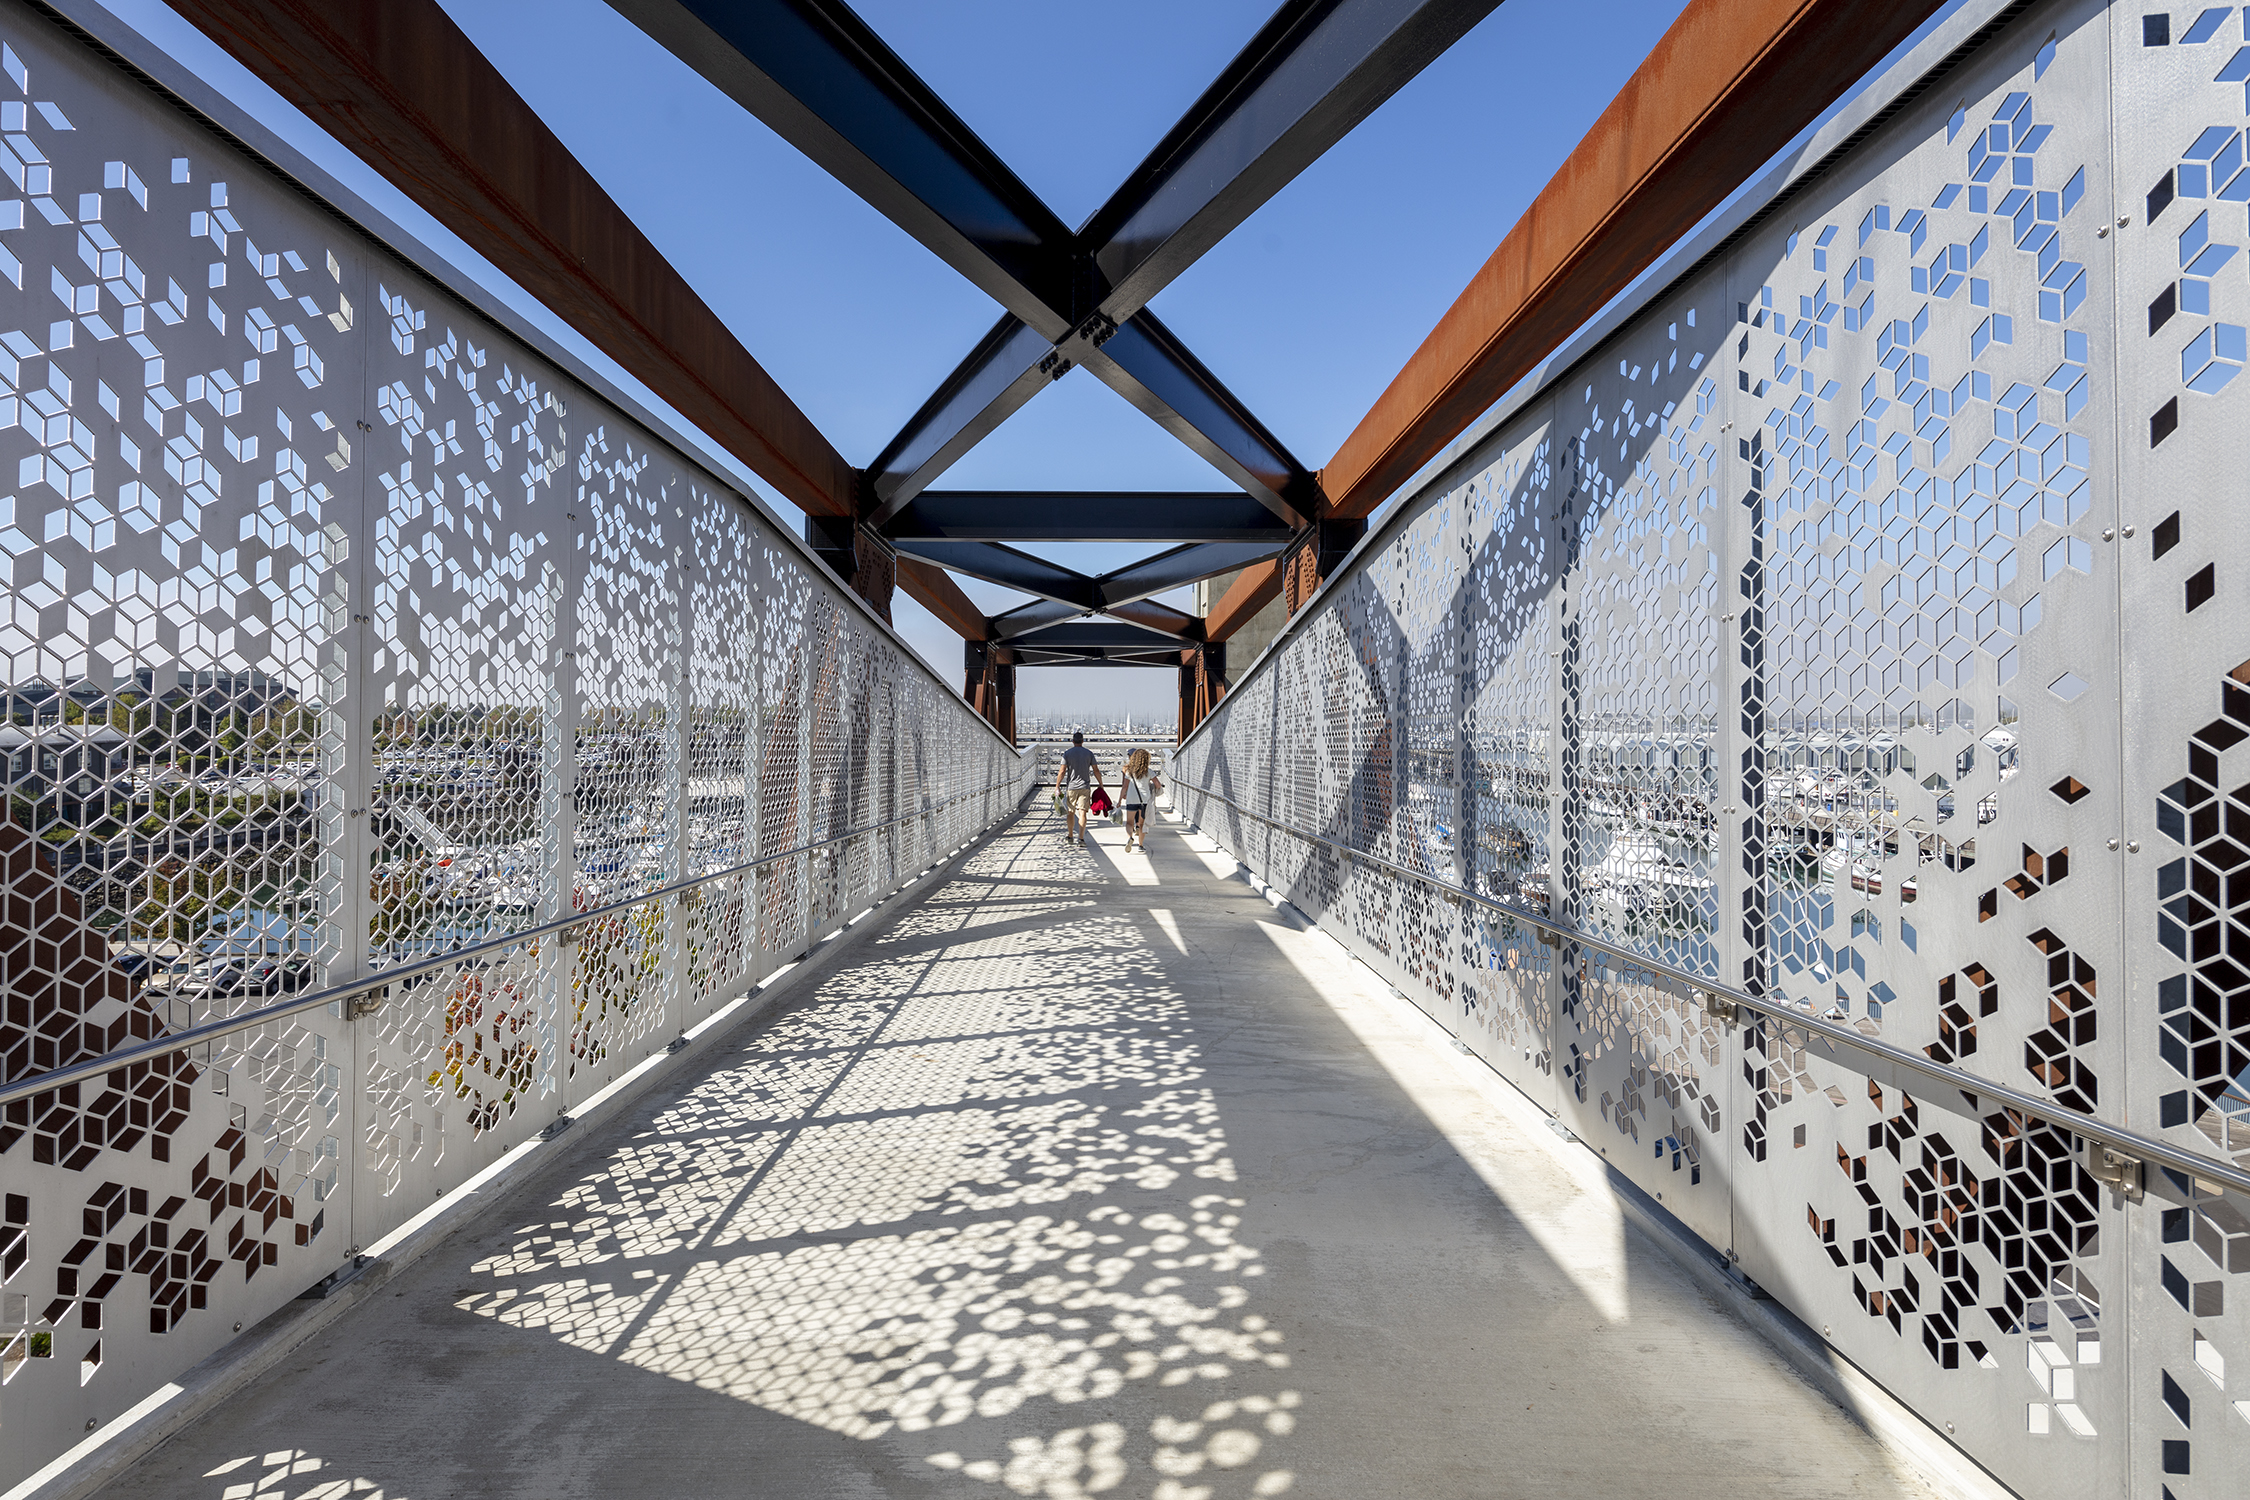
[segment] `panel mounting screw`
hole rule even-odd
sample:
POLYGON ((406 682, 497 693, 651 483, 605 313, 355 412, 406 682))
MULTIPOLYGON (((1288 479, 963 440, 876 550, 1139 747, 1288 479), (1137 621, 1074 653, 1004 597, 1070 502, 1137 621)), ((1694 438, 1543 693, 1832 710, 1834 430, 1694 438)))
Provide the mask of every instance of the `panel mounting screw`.
POLYGON ((2137 853, 2141 850, 2138 841, 2128 841, 2126 848, 2128 853, 2137 853))
POLYGON ((2119 840, 2116 838, 2111 838, 2107 840, 2107 848, 2113 851, 2119 848, 2119 840))
POLYGON ((2135 534, 2135 527, 2131 525, 2127 525, 2122 528, 2122 535, 2127 538, 2132 538, 2135 534))
POLYGON ((2113 540, 2115 534, 2113 530, 2109 528, 2104 528, 2101 534, 2101 539, 2106 542, 2113 540))
POLYGON ((2130 221, 2130 216, 2121 216, 2116 220, 2117 227, 2121 228, 2129 226, 2130 221))
POLYGON ((2108 237, 2110 231, 2106 225, 2097 229, 2097 238, 2104 238, 2108 237))

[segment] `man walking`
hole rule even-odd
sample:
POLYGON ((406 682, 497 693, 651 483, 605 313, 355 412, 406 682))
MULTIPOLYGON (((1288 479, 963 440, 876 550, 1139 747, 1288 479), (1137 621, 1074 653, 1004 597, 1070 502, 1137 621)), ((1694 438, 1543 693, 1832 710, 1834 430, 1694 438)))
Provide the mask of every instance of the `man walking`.
POLYGON ((1094 788, 1104 785, 1096 754, 1084 748, 1084 732, 1073 732, 1071 748, 1062 753, 1056 788, 1067 800, 1065 841, 1083 846, 1087 818, 1094 788))

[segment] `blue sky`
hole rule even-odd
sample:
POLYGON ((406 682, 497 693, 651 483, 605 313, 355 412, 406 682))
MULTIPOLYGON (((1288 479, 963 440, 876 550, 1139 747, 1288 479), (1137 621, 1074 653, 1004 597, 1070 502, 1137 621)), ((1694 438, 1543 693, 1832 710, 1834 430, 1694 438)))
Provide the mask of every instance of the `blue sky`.
MULTIPOLYGON (((1681 0, 1509 0, 1155 300, 1155 310, 1309 467, 1324 463, 1681 9, 1681 0)), ((452 15, 851 462, 867 463, 999 314, 989 300, 598 0, 442 0, 452 15)), ((1142 0, 1124 9, 1060 0, 867 0, 860 13, 1064 219, 1074 224, 1098 205, 1250 36, 1271 7, 1237 0, 1142 0)), ((1215 488, 1225 483, 1204 463, 1082 371, 1043 394, 945 476, 947 487, 1215 488)), ((234 64, 158 0, 109 0, 111 7, 434 247, 498 285, 504 279, 234 64)), ((1019 676, 1024 713, 1170 715, 1177 690, 1169 670, 1034 669, 1019 676)), ((959 682, 959 639, 901 592, 893 610, 899 630, 948 680, 959 682)), ((1089 571, 1114 566, 1149 548, 1055 548, 1056 559, 1089 571)), ((511 300, 600 368, 615 369, 512 288, 511 300)), ((971 581, 970 595, 995 612, 1021 597, 971 581)))

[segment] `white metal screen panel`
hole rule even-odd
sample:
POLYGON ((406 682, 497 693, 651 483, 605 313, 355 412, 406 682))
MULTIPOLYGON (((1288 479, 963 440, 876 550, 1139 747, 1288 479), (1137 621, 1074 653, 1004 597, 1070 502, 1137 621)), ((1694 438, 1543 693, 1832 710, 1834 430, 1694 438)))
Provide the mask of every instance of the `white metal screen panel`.
POLYGON ((2250 784, 2250 654, 2241 473, 2250 193, 2243 126, 2250 48, 2239 7, 2156 11, 2075 1, 2029 7, 1951 60, 1864 136, 1643 307, 1382 528, 1177 754, 1181 807, 1852 1359, 2025 1495, 2231 1495, 2250 1462, 2250 1345, 2238 1329, 2250 1257, 2250 1205, 2213 1180, 2152 1168, 2143 1202, 2098 1183, 2080 1140, 1971 1091, 1899 1090, 1800 1027, 1712 1020, 1684 976, 1705 975, 1985 1078, 2239 1165, 2250 1164, 2250 784), (1445 965, 1414 967, 1397 915, 1443 902, 1413 853, 1417 808, 1447 808, 1453 881, 1528 914, 1457 907, 1445 965), (1412 774, 1448 759, 1423 717, 1443 701, 1457 713, 1451 805, 1412 774), (1667 967, 1664 975, 1535 933, 1539 914, 1667 967), (1415 698, 1417 671, 1457 673, 1449 698, 1415 698), (1445 641, 1411 623, 1451 617, 1445 641))
POLYGON ((1032 769, 770 522, 665 438, 115 63, 12 2, 0 15, 0 658, 0 754, 9 802, 0 824, 0 1080, 9 1082, 370 973, 402 972, 355 1017, 320 1008, 0 1109, 0 1486, 12 1484, 426 1207, 1018 803, 1032 769))

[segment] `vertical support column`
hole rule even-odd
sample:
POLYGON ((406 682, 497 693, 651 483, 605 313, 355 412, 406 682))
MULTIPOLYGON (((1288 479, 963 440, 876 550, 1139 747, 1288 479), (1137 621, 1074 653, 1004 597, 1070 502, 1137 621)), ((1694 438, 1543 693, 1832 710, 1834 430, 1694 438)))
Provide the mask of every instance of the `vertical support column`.
POLYGON ((817 557, 846 585, 870 604, 886 624, 891 623, 891 601, 896 579, 896 556, 889 544, 850 517, 807 515, 806 535, 817 557))
MULTIPOLYGON (((762 641, 772 609, 772 596, 763 572, 752 570, 746 599, 750 612, 744 626, 753 634, 750 648, 742 659, 749 677, 744 689, 746 720, 743 730, 744 861, 755 862, 766 852, 763 806, 764 749, 769 728, 765 674, 765 654, 762 641)), ((763 973, 772 962, 763 945, 765 930, 760 869, 754 867, 741 883, 742 945, 753 957, 745 961, 745 972, 763 973)))
MULTIPOLYGON (((551 685, 543 747, 544 821, 550 833, 540 920, 557 921, 575 908, 576 742, 582 710, 579 679, 577 597, 590 545, 583 494, 568 498, 563 530, 568 550, 549 594, 556 612, 548 631, 551 685)), ((571 1012, 577 955, 576 942, 557 939, 540 942, 538 974, 544 1071, 540 1089, 542 1114, 551 1095, 553 1116, 567 1115, 572 1096, 569 1047, 574 1018, 571 1012)), ((558 411, 557 447, 567 453, 570 447, 567 406, 558 411)))
MULTIPOLYGON (((379 690, 369 666, 375 634, 367 553, 377 530, 368 508, 366 476, 371 465, 365 452, 333 486, 339 508, 329 539, 341 554, 323 610, 329 638, 321 668, 321 687, 327 710, 321 730, 325 785, 319 799, 319 834, 323 855, 317 885, 328 897, 318 940, 329 983, 366 976, 372 965, 370 927, 374 768, 373 698, 379 690)), ((335 1144, 334 1172, 325 1161, 315 1167, 321 1211, 336 1216, 324 1237, 336 1264, 347 1267, 361 1247, 358 1202, 365 1172, 362 1100, 370 1041, 358 1016, 371 1003, 362 997, 337 1006, 328 1064, 337 1070, 337 1113, 322 1142, 335 1144)), ((355 408, 365 407, 365 346, 356 346, 351 371, 359 384, 351 399, 355 408)), ((354 258, 348 295, 364 301, 368 295, 363 264, 354 258)))
MULTIPOLYGON (((790 694, 795 703, 793 758, 793 846, 801 848, 813 842, 819 833, 814 824, 814 781, 812 759, 819 707, 814 689, 815 678, 807 674, 805 657, 800 654, 792 664, 790 694)), ((791 960, 803 958, 810 951, 815 905, 813 882, 819 856, 815 850, 796 854, 788 861, 797 897, 791 960)))
MULTIPOLYGON (((1758 997, 1768 993, 1771 940, 1769 865, 1773 847, 1766 800, 1772 777, 1767 757, 1771 739, 1767 609, 1770 517, 1766 483, 1766 432, 1747 402, 1733 403, 1729 384, 1729 408, 1744 414, 1729 426, 1739 434, 1721 449, 1722 496, 1732 500, 1724 509, 1722 622, 1719 635, 1727 660, 1724 682, 1730 690, 1721 707, 1736 729, 1721 785, 1732 795, 1716 822, 1720 858, 1733 857, 1720 882, 1722 935, 1733 934, 1719 952, 1734 955, 1721 977, 1758 997)), ((1744 1053, 1726 1104, 1732 1139, 1749 1162, 1764 1162, 1768 1151, 1768 1113, 1773 1104, 1766 1063, 1773 1023, 1762 1017, 1745 1021, 1731 1039, 1744 1053)))
POLYGON ((1015 729, 1015 668, 1012 650, 996 643, 964 640, 964 696, 974 711, 1013 741, 1015 729))
MULTIPOLYGON (((1584 461, 1581 438, 1565 436, 1557 468, 1553 513, 1555 556, 1553 691, 1550 802, 1549 910, 1562 928, 1574 928, 1585 919, 1579 839, 1584 811, 1582 784, 1583 750, 1580 710, 1582 634, 1578 596, 1586 580, 1581 555, 1580 512, 1590 500, 1583 487, 1584 461)), ((1586 1078, 1568 1042, 1583 995, 1583 951, 1575 941, 1558 941, 1553 948, 1555 967, 1552 1048, 1555 1061, 1558 1118, 1570 1118, 1569 1100, 1574 1094, 1582 1104, 1586 1078)))
POLYGON ((989 720, 991 712, 988 708, 992 651, 990 643, 977 640, 963 640, 964 672, 963 696, 973 710, 989 720))
POLYGON ((1003 659, 995 664, 994 675, 996 702, 992 722, 1012 744, 1016 742, 1016 679, 1017 669, 1011 652, 999 649, 995 654, 1003 659))
POLYGON ((1191 646, 1179 652, 1179 732, 1174 737, 1174 744, 1186 744, 1197 723, 1195 712, 1195 676, 1197 672, 1197 650, 1191 646))
POLYGON ((1226 647, 1224 641, 1196 643, 1183 651, 1181 688, 1182 706, 1180 736, 1183 740, 1210 714, 1226 691, 1225 670, 1226 647))
POLYGON ((1365 519, 1335 520, 1318 520, 1298 534, 1283 562, 1283 589, 1287 612, 1292 618, 1328 578, 1332 577, 1368 530, 1365 519))
MULTIPOLYGON (((687 547, 676 542, 670 549, 674 576, 678 580, 671 655, 666 674, 669 696, 666 731, 669 858, 666 879, 675 882, 688 875, 688 838, 694 684, 688 656, 694 640, 693 611, 694 592, 686 575, 698 562, 687 547)), ((695 977, 691 961, 688 896, 677 891, 665 899, 657 927, 662 934, 665 1020, 661 1033, 666 1042, 686 1031, 695 977)), ((658 1045, 653 1034, 647 1046, 658 1045)))
MULTIPOLYGON (((1710 368, 1720 385, 1706 422, 1717 426, 1715 468, 1704 476, 1717 487, 1710 542, 1717 569, 1717 591, 1711 605, 1717 641, 1715 717, 1710 728, 1712 868, 1716 899, 1714 950, 1717 982, 1763 993, 1767 841, 1764 825, 1766 705, 1763 601, 1766 565, 1763 451, 1757 464, 1742 462, 1736 434, 1742 421, 1756 421, 1758 413, 1749 400, 1737 401, 1738 384, 1728 369, 1748 370, 1735 333, 1738 321, 1716 339, 1710 368)), ((1753 1106, 1762 1087, 1752 1050, 1765 1039, 1764 1022, 1745 1022, 1722 1026, 1717 1096, 1721 1124, 1709 1146, 1718 1179, 1725 1184, 1725 1242, 1720 1245, 1712 1229, 1701 1231, 1737 1266, 1749 1218, 1737 1189, 1746 1161, 1753 1106)), ((1722 272, 1729 290, 1720 309, 1753 293, 1733 287, 1734 266, 1722 272)))

